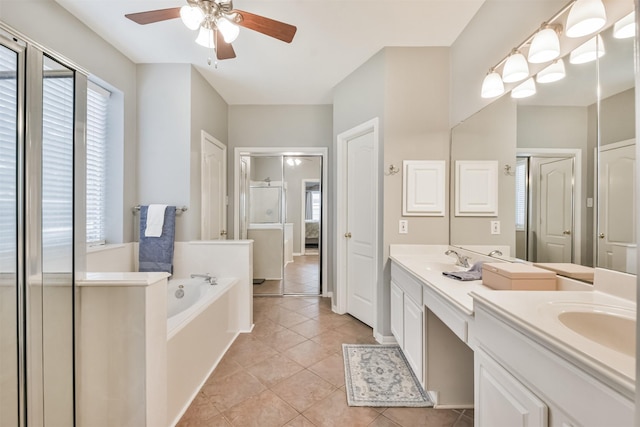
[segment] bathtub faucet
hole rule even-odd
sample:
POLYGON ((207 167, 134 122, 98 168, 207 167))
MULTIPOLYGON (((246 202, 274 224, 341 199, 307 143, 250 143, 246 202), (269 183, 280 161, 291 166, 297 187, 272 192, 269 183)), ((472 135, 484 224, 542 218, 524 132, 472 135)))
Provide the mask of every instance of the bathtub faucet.
POLYGON ((468 260, 469 261, 470 257, 464 255, 460 255, 459 253, 454 250, 449 250, 445 251, 445 255, 449 255, 454 254, 457 259, 456 265, 466 268, 470 267, 468 260))
POLYGON ((217 278, 213 276, 212 276, 208 273, 204 274, 191 274, 190 277, 193 278, 201 278, 205 279, 205 281, 212 285, 218 284, 217 283, 217 278))

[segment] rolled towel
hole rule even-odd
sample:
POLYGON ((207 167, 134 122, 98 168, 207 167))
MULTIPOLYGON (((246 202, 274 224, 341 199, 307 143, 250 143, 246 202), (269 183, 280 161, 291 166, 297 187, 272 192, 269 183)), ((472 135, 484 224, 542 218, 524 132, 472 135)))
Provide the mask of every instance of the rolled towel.
POLYGON ((483 261, 478 261, 467 271, 463 271, 443 272, 442 274, 448 277, 458 280, 463 281, 467 281, 478 280, 482 279, 482 267, 483 261))
POLYGON ((162 234, 163 226, 164 224, 165 212, 167 205, 154 204, 150 204, 148 207, 145 232, 145 237, 160 237, 162 234))

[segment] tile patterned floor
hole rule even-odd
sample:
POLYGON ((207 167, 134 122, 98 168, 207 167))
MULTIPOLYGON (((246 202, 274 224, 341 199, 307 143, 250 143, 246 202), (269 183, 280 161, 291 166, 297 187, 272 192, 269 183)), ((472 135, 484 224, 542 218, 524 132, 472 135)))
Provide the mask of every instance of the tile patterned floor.
POLYGON ((347 406, 341 343, 375 343, 370 328, 348 315, 338 315, 331 312, 329 299, 317 297, 254 297, 254 329, 252 333, 240 335, 209 378, 179 423, 178 427, 204 426, 277 427, 355 427, 360 426, 383 427, 473 427, 473 410, 438 410, 430 408, 383 408, 351 407, 347 406))
POLYGON ((261 284, 254 286, 254 295, 279 295, 284 294, 307 295, 320 295, 319 254, 311 254, 301 256, 294 256, 294 261, 287 264, 285 268, 284 275, 285 280, 267 280, 261 284))

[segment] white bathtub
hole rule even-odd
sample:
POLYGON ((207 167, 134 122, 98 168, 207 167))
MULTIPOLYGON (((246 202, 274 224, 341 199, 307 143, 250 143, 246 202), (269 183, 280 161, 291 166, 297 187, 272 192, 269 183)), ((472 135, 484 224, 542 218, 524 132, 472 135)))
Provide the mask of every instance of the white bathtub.
POLYGON ((194 279, 173 279, 168 283, 167 308, 167 418, 170 426, 175 425, 239 333, 237 310, 239 286, 237 278, 219 278, 215 286, 200 278, 194 279), (183 298, 176 298, 176 292, 182 284, 184 293, 183 298))

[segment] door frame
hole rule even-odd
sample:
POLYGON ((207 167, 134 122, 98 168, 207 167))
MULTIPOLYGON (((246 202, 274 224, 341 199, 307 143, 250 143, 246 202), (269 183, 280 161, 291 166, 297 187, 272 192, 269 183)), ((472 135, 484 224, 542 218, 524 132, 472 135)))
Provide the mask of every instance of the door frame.
MULTIPOLYGON (((573 220, 572 242, 573 250, 573 263, 580 264, 582 256, 582 247, 581 243, 582 239, 582 188, 583 184, 582 177, 582 149, 558 148, 517 148, 516 157, 547 157, 570 158, 574 158, 573 195, 573 202, 572 206, 573 220)), ((531 192, 529 187, 528 192, 531 192)))
POLYGON ((328 219, 328 193, 327 189, 328 175, 328 148, 324 147, 235 147, 234 152, 233 172, 234 174, 234 196, 233 205, 234 209, 233 213, 234 223, 234 239, 238 239, 239 233, 239 216, 240 212, 239 205, 240 183, 240 161, 242 156, 248 156, 256 154, 261 155, 294 156, 320 156, 322 160, 321 185, 322 190, 321 235, 320 249, 321 251, 321 281, 322 297, 331 297, 332 293, 328 291, 328 256, 327 252, 328 244, 328 229, 327 225, 328 219))
MULTIPOLYGON (((300 241, 300 255, 305 255, 306 251, 306 194, 306 183, 316 183, 323 184, 317 179, 302 179, 301 192, 301 218, 300 241)), ((323 189, 321 185, 321 195, 323 189)))
POLYGON ((336 295, 333 308, 336 313, 343 314, 347 312, 347 263, 345 262, 347 253, 347 241, 344 234, 348 231, 347 195, 348 157, 347 145, 349 141, 368 133, 373 133, 373 147, 374 159, 373 169, 374 179, 372 184, 374 197, 373 204, 378 209, 378 213, 375 217, 374 224, 374 249, 376 269, 373 273, 374 280, 373 305, 374 309, 373 318, 373 331, 376 338, 383 338, 379 336, 378 301, 384 297, 378 294, 382 292, 382 287, 379 282, 382 276, 380 272, 381 268, 380 239, 381 235, 380 228, 380 216, 379 191, 380 187, 379 160, 379 119, 377 117, 336 135, 337 136, 336 193, 336 225, 335 229, 336 255, 335 259, 336 277, 335 289, 336 295))
MULTIPOLYGON (((222 163, 222 174, 224 181, 222 186, 221 186, 224 192, 222 199, 223 206, 221 210, 221 222, 224 226, 225 231, 228 228, 227 219, 228 194, 227 189, 227 149, 226 145, 205 131, 201 129, 201 149, 200 153, 201 163, 201 169, 200 173, 201 177, 201 189, 204 188, 204 184, 205 176, 203 172, 204 160, 204 153, 206 144, 212 144, 222 150, 224 159, 222 163)), ((201 216, 200 220, 201 238, 204 238, 205 204, 203 199, 207 196, 202 192, 201 199, 201 216)), ((223 240, 227 238, 225 234, 224 239, 221 235, 218 239, 223 240)))

